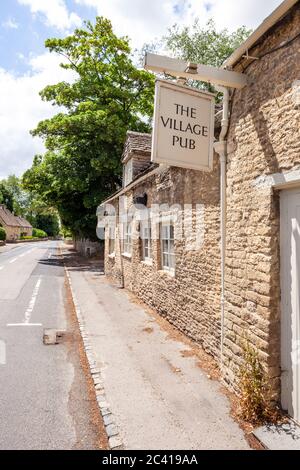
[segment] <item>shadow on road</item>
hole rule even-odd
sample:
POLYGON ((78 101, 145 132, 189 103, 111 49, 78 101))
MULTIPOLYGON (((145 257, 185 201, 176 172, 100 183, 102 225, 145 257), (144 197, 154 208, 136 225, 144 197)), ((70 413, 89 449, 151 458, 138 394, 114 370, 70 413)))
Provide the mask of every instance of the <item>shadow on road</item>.
POLYGON ((84 257, 79 254, 74 250, 68 248, 68 252, 64 252, 62 258, 63 261, 70 271, 89 272, 100 275, 104 275, 104 263, 101 259, 96 257, 88 258, 84 257))

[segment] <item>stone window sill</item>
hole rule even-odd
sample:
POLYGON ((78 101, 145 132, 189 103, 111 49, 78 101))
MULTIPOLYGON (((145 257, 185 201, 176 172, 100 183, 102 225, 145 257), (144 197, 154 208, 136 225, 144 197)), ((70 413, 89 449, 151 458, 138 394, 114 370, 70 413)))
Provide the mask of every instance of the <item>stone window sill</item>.
POLYGON ((170 269, 164 268, 158 271, 159 273, 167 275, 173 278, 175 278, 175 271, 174 269, 170 269))
POLYGON ((131 259, 132 258, 132 254, 124 252, 123 254, 122 252, 122 256, 128 259, 131 259))
POLYGON ((141 261, 143 265, 149 266, 153 266, 153 263, 151 259, 144 259, 141 261))

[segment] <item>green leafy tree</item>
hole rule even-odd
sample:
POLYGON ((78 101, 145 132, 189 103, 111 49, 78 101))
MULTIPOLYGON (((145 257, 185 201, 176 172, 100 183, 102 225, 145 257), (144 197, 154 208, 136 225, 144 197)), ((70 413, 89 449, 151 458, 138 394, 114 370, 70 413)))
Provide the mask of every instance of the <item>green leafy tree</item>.
POLYGON ((54 237, 58 235, 60 230, 59 221, 59 219, 56 213, 50 213, 40 213, 36 215, 35 220, 35 227, 46 232, 49 236, 54 237))
POLYGON ((10 207, 7 207, 11 210, 16 214, 19 215, 26 216, 30 205, 30 194, 23 189, 21 181, 17 176, 12 174, 8 176, 5 180, 2 181, 2 185, 6 188, 7 193, 11 195, 12 202, 9 203, 10 207))
POLYGON ((153 108, 154 77, 146 71, 137 69, 132 62, 127 38, 118 38, 113 32, 110 21, 98 16, 94 25, 90 22, 85 22, 85 28, 75 30, 74 34, 63 39, 50 39, 46 41, 46 48, 64 57, 63 68, 71 70, 76 78, 72 83, 63 82, 46 87, 41 93, 42 99, 63 107, 63 111, 51 118, 40 122, 32 134, 43 138, 47 149, 45 155, 35 157, 33 165, 23 176, 24 187, 34 193, 39 195, 44 202, 57 208, 63 225, 78 236, 95 237, 96 217, 96 208, 102 199, 119 187, 121 175, 121 167, 120 158, 127 129, 149 132, 153 108))
POLYGON ((7 187, 5 183, 5 181, 1 181, 0 184, 0 204, 5 204, 7 208, 11 211, 15 210, 14 209, 14 204, 13 195, 9 189, 7 187))
MULTIPOLYGON (((162 39, 162 47, 167 49, 176 57, 191 62, 218 67, 220 67, 227 57, 247 39, 251 32, 244 25, 231 33, 226 29, 218 31, 214 22, 212 19, 208 21, 205 27, 201 27, 199 18, 190 26, 180 26, 176 24, 168 30, 168 34, 162 39)), ((203 88, 209 91, 214 91, 213 87, 209 84, 190 81, 191 85, 203 88)))

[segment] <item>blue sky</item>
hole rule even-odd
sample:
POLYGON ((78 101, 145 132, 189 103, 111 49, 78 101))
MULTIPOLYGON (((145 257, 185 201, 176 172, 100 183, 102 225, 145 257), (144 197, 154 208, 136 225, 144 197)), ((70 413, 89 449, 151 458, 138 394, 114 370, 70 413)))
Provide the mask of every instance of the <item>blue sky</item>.
POLYGON ((20 175, 31 165, 34 155, 45 151, 42 143, 39 139, 30 137, 29 131, 36 126, 39 120, 49 117, 59 110, 40 100, 39 91, 48 84, 64 80, 73 80, 71 75, 59 67, 59 58, 45 50, 44 41, 48 38, 68 35, 86 19, 93 20, 97 14, 111 18, 116 34, 127 35, 131 38, 133 48, 139 48, 144 44, 162 36, 172 24, 190 24, 197 16, 204 25, 211 16, 219 28, 227 27, 231 31, 242 25, 255 28, 282 0, 206 0, 143 0, 0 0, 0 139, 1 143, 0 154, 0 179, 12 173, 20 175))
MULTIPOLYGON (((66 27, 57 27, 49 22, 47 24, 47 16, 42 12, 32 13, 30 6, 30 2, 23 4, 17 0, 1 0, 0 5, 0 16, 1 20, 0 29, 0 66, 17 74, 25 73, 29 69, 28 64, 24 59, 31 55, 36 55, 44 53, 44 42, 48 37, 55 36, 64 36, 72 27, 77 25, 77 21, 70 22, 70 28, 66 27)), ((68 11, 74 12, 81 19, 94 19, 95 15, 95 9, 91 6, 81 5, 72 0, 65 0, 65 4, 68 11)), ((46 0, 49 3, 54 0, 46 0)), ((39 1, 43 4, 43 0, 39 1)), ((80 24, 78 19, 78 25, 80 24)))

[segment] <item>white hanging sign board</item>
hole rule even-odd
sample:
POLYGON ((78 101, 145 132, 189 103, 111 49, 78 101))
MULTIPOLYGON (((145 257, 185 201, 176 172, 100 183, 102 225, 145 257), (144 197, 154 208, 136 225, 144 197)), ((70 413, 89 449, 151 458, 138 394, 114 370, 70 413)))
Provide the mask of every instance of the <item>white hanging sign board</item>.
POLYGON ((161 80, 156 80, 154 124, 152 143, 152 161, 196 170, 207 171, 212 170, 213 158, 214 128, 214 120, 215 104, 214 95, 196 90, 185 86, 175 84, 161 80))

